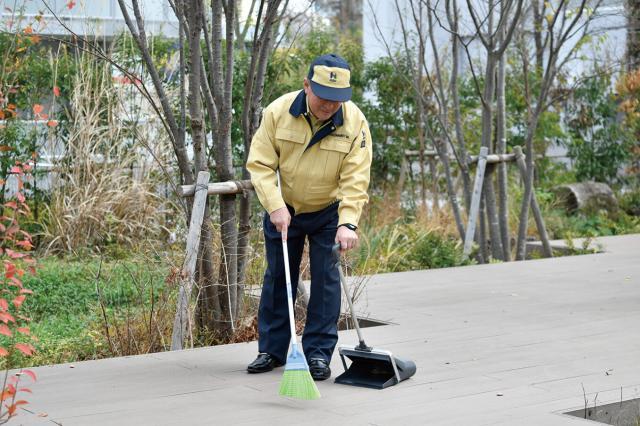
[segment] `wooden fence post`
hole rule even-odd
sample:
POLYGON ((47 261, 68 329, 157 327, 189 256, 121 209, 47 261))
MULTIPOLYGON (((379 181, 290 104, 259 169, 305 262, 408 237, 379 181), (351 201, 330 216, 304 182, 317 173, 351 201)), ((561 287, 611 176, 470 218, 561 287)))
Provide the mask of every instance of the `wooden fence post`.
POLYGON ((189 303, 193 286, 194 274, 200 241, 201 228, 206 204, 208 184, 210 175, 208 171, 200 171, 198 174, 191 217, 187 240, 185 260, 180 275, 180 279, 179 294, 173 328, 172 337, 171 350, 178 350, 183 349, 183 343, 189 321, 189 303))
POLYGON ((480 205, 485 168, 486 169, 488 149, 487 147, 481 147, 477 165, 476 174, 472 196, 471 204, 468 219, 468 224, 465 233, 465 237, 463 253, 464 257, 468 257, 471 251, 472 244, 474 237, 477 218, 480 205))
MULTIPOLYGON (((542 215, 534 192, 531 197, 531 207, 540 237, 543 250, 543 255, 546 257, 553 257, 553 252, 549 242, 548 236, 542 215)), ((520 171, 521 178, 526 181, 526 175, 527 173, 524 155, 521 146, 516 146, 513 148, 516 158, 516 162, 520 171)))

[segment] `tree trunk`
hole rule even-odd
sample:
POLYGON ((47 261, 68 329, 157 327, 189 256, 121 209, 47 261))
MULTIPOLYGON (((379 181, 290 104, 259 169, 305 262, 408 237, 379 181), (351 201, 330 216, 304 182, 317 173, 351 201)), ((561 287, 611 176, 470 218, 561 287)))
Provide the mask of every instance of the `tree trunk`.
MULTIPOLYGON (((189 65, 189 109, 191 132, 193 141, 195 169, 199 171, 208 170, 208 158, 204 134, 204 114, 201 96, 201 83, 204 79, 203 70, 201 66, 202 56, 200 41, 204 19, 204 8, 193 6, 186 8, 186 21, 188 25, 189 65)), ((201 292, 206 296, 209 289, 215 288, 212 282, 213 259, 211 248, 213 241, 211 230, 211 214, 209 208, 209 202, 207 202, 202 227, 202 239, 198 258, 199 284, 201 292)), ((219 315, 219 311, 212 311, 211 315, 219 315)), ((214 297, 209 295, 210 300, 214 297)))
POLYGON ((531 199, 533 191, 534 167, 533 158, 534 154, 533 147, 533 137, 539 121, 539 117, 542 111, 542 100, 538 104, 529 124, 526 137, 526 178, 524 182, 524 191, 519 218, 519 224, 516 251, 516 260, 524 260, 526 255, 526 237, 528 225, 528 213, 531 203, 531 199))
MULTIPOLYGON (((493 133, 493 106, 495 91, 495 81, 497 60, 494 54, 490 53, 487 59, 482 107, 482 146, 488 148, 489 155, 493 153, 492 141, 493 133)), ((498 224, 498 219, 495 201, 495 192, 492 179, 494 167, 492 165, 487 168, 483 189, 484 198, 490 237, 491 241, 491 251, 494 258, 499 259, 503 259, 502 248, 502 244, 498 224)))
POLYGON ((446 182, 447 190, 452 210, 460 238, 464 241, 465 231, 460 212, 460 209, 453 181, 448 155, 445 144, 441 140, 434 139, 434 147, 435 147, 443 167, 443 170, 446 182))
POLYGON ((533 20, 533 33, 535 49, 535 57, 536 61, 535 65, 536 69, 536 73, 540 73, 543 68, 544 58, 544 48, 542 38, 542 30, 544 23, 544 18, 545 2, 540 0, 532 0, 533 20))
MULTIPOLYGON (((531 205, 537 227, 542 245, 543 251, 543 255, 546 257, 553 257, 553 252, 551 247, 541 211, 537 202, 535 194, 532 193, 531 200, 531 205)), ((519 169, 523 181, 525 181, 527 174, 525 161, 523 158, 522 148, 519 146, 514 147, 514 151, 516 158, 516 163, 519 169)), ((525 248, 525 254, 526 252, 526 246, 525 248)))
POLYGON ((626 53, 627 67, 627 71, 632 71, 640 66, 640 2, 637 0, 626 0, 627 28, 627 49, 626 53))
MULTIPOLYGON (((499 197, 499 212, 500 234, 502 243, 503 255, 503 261, 511 261, 511 251, 508 210, 508 165, 505 161, 497 164, 497 177, 499 197)), ((499 61, 498 65, 496 95, 497 100, 496 133, 496 152, 499 154, 506 154, 506 113, 505 90, 505 78, 506 74, 505 69, 506 58, 503 56, 499 61)))
POLYGON ((433 206, 432 208, 433 212, 439 212, 440 203, 439 200, 439 190, 438 181, 437 164, 435 159, 433 156, 429 156, 428 159, 429 167, 431 178, 431 186, 432 200, 433 206))
POLYGON ((425 214, 428 210, 426 196, 426 184, 425 161, 425 151, 426 147, 425 140, 425 134, 424 129, 425 123, 423 89, 423 68, 425 51, 423 43, 419 43, 418 56, 418 60, 415 85, 418 91, 416 98, 417 117, 417 132, 419 144, 419 155, 420 177, 421 184, 420 188, 420 192, 422 204, 425 214))
POLYGON ((466 161, 467 155, 463 131, 462 120, 462 115, 460 105, 460 95, 458 87, 459 50, 458 29, 458 17, 457 0, 450 1, 446 2, 448 20, 452 30, 451 40, 452 48, 452 66, 450 86, 450 93, 453 103, 455 131, 458 149, 458 154, 465 160, 459 165, 463 181, 465 208, 469 212, 471 201, 471 180, 466 161))
MULTIPOLYGON (((238 235, 235 194, 220 195, 220 216, 222 251, 219 271, 220 295, 223 317, 220 322, 214 324, 215 329, 221 332, 224 336, 234 331, 238 308, 237 255, 238 235)), ((223 83, 220 88, 222 101, 220 107, 219 120, 217 124, 216 172, 221 181, 234 180, 235 176, 233 165, 232 142, 231 137, 232 105, 233 67, 234 62, 233 47, 233 26, 235 11, 235 2, 229 0, 224 11, 226 35, 226 60, 224 67, 223 83)), ((218 59, 222 60, 222 55, 218 59)))
POLYGON ((484 191, 485 196, 487 219, 492 257, 495 259, 504 260, 504 255, 502 249, 502 243, 496 207, 495 191, 493 185, 493 181, 492 177, 494 174, 496 164, 489 164, 487 168, 487 172, 485 176, 484 191))
POLYGON ((485 213, 486 209, 485 196, 483 195, 480 202, 479 223, 476 232, 476 240, 478 244, 479 248, 477 259, 479 263, 486 263, 489 259, 487 247, 486 228, 486 215, 485 213))

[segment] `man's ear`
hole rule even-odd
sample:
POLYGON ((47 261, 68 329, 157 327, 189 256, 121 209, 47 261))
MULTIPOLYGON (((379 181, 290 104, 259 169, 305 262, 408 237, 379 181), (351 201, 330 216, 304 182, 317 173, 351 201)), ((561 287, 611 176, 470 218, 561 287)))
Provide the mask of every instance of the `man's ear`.
POLYGON ((310 85, 309 80, 305 77, 303 81, 303 86, 305 90, 306 93, 307 91, 310 87, 310 85))

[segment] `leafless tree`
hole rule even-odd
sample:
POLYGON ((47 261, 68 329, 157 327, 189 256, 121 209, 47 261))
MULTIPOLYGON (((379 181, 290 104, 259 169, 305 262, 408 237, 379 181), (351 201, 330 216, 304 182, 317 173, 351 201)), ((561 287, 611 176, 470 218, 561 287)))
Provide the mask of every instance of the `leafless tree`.
MULTIPOLYGON (((407 82, 412 88, 417 100, 418 139, 420 147, 421 176, 424 180, 424 169, 426 141, 431 141, 436 151, 443 169, 450 204, 459 235, 464 240, 464 227, 449 158, 452 153, 457 161, 462 173, 467 173, 466 160, 460 157, 451 137, 448 114, 449 102, 447 83, 442 71, 443 61, 440 57, 433 33, 434 21, 428 13, 432 6, 430 0, 409 0, 405 2, 408 8, 403 8, 399 0, 394 0, 394 5, 399 21, 403 52, 413 72, 412 76, 406 76, 407 82), (425 60, 428 45, 430 51, 435 57, 432 71, 425 60), (433 114, 428 110, 435 106, 437 113, 434 117, 436 125, 426 118, 433 114)), ((389 58, 396 69, 400 69, 400 64, 396 60, 389 40, 385 39, 374 12, 374 22, 384 44, 389 58)), ((373 7, 370 1, 369 6, 373 12, 373 7)), ((423 192, 422 198, 426 198, 423 192)))
MULTIPOLYGON (((183 184, 193 184, 195 172, 212 168, 211 159, 215 159, 216 179, 222 181, 236 179, 232 158, 231 134, 234 68, 234 45, 244 49, 247 26, 240 30, 236 0, 221 0, 213 2, 176 0, 170 2, 180 24, 181 38, 185 38, 188 51, 187 65, 188 91, 185 95, 188 101, 189 129, 194 149, 194 157, 192 161, 186 155, 184 135, 163 89, 163 85, 148 49, 144 20, 138 0, 118 0, 125 22, 139 49, 161 104, 159 112, 168 124, 183 184), (210 145, 205 136, 208 124, 210 131, 210 145), (204 39, 204 51, 200 48, 204 39), (135 18, 131 18, 131 10, 135 18)), ((219 204, 222 248, 221 260, 217 273, 214 263, 210 209, 206 209, 203 223, 197 277, 201 287, 197 313, 198 324, 225 335, 233 330, 241 301, 249 218, 249 198, 241 198, 239 216, 236 209, 236 195, 222 195, 219 204)), ((242 123, 245 143, 247 147, 257 126, 267 60, 273 46, 272 38, 279 16, 280 0, 261 0, 251 49, 251 60, 246 85, 242 123)))
POLYGON ((527 101, 527 128, 525 136, 526 164, 527 172, 524 184, 525 188, 521 205, 516 252, 516 259, 521 260, 525 258, 525 248, 529 209, 532 199, 534 176, 534 153, 533 141, 540 117, 556 101, 550 93, 560 71, 564 69, 580 49, 590 32, 592 22, 597 16, 602 0, 571 2, 567 0, 560 0, 556 3, 540 2, 533 2, 533 18, 534 31, 528 31, 525 27, 520 32, 523 37, 528 33, 533 32, 536 43, 534 72, 540 76, 539 88, 535 95, 528 85, 531 69, 531 62, 528 48, 529 44, 525 39, 519 43, 525 86, 525 97, 527 101))
MULTIPOLYGON (((489 0, 486 5, 486 11, 480 12, 481 8, 467 0, 467 10, 478 38, 486 50, 484 87, 480 97, 482 106, 482 140, 481 145, 487 147, 490 154, 504 149, 498 140, 495 144, 493 129, 496 93, 496 73, 510 43, 522 13, 523 0, 489 0)), ((483 186, 484 202, 490 237, 492 256, 497 259, 507 260, 509 256, 504 253, 503 242, 510 237, 502 234, 502 230, 508 233, 508 225, 499 223, 505 219, 503 214, 498 216, 493 178, 494 166, 489 166, 485 175, 483 186)), ((506 191, 501 191, 501 195, 506 207, 506 191)))
MULTIPOLYGON (((540 115, 552 105, 551 90, 559 73, 575 55, 589 31, 589 24, 595 15, 601 0, 571 2, 567 0, 559 0, 551 2, 515 0, 466 0, 464 6, 459 5, 457 0, 405 0, 409 14, 399 6, 399 0, 395 1, 405 53, 411 53, 409 40, 415 37, 418 55, 428 54, 433 59, 431 72, 423 59, 415 60, 414 67, 424 68, 409 81, 422 105, 436 105, 438 127, 424 127, 428 139, 433 141, 438 150, 438 139, 445 141, 447 149, 440 157, 445 168, 447 154, 454 153, 462 171, 465 199, 468 208, 470 197, 470 180, 467 168, 466 142, 463 135, 458 88, 460 53, 468 59, 468 67, 482 107, 482 128, 481 145, 487 147, 490 153, 506 154, 507 114, 505 95, 506 57, 508 49, 521 52, 526 45, 527 58, 523 63, 526 96, 529 102, 525 140, 527 156, 527 176, 519 226, 516 258, 524 258, 524 242, 533 182, 533 137, 538 126, 540 115), (442 72, 443 66, 435 43, 434 28, 448 32, 450 37, 451 62, 448 89, 442 72), (538 73, 539 86, 532 90, 527 81, 532 71, 538 73), (430 99, 425 99, 425 91, 418 85, 421 74, 428 83, 430 99), (484 53, 478 62, 473 59, 481 45, 484 53), (483 79, 479 78, 478 63, 483 67, 483 79), (533 45, 533 65, 528 55, 533 45), (427 10, 427 19, 422 19, 423 10, 427 10), (431 45, 429 53, 424 45, 431 45)), ((507 170, 505 164, 488 167, 483 186, 483 197, 480 217, 481 221, 476 238, 480 245, 480 261, 487 260, 489 241, 493 258, 510 260, 511 249, 508 216, 507 170), (498 185, 497 195, 494 187, 494 175, 498 185)), ((542 240, 547 238, 543 223, 539 228, 542 240)), ((388 43, 384 40, 390 58, 392 53, 388 43)), ((455 200, 455 192, 449 191, 450 198, 455 200)), ((459 222, 461 236, 465 232, 459 222)))

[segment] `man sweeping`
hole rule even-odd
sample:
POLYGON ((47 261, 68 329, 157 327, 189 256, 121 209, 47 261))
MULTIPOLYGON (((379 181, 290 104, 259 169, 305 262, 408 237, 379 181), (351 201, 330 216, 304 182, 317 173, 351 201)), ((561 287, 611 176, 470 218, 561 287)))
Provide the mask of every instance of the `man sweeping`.
POLYGON ((358 243, 357 226, 364 205, 368 200, 367 189, 369 184, 372 155, 372 142, 365 116, 351 100, 350 67, 344 59, 334 54, 325 54, 314 59, 303 82, 303 90, 283 95, 265 108, 260 126, 253 138, 247 163, 247 168, 259 199, 266 212, 263 221, 267 263, 258 315, 259 355, 247 368, 248 373, 264 373, 284 364, 291 339, 282 244, 285 239, 288 249, 291 280, 295 297, 305 239, 309 241, 311 288, 302 344, 311 375, 314 380, 326 380, 331 374, 329 364, 338 339, 337 326, 340 310, 340 279, 332 252, 334 244, 339 243, 343 251, 353 249, 358 243), (277 170, 281 176, 278 184, 277 170))

